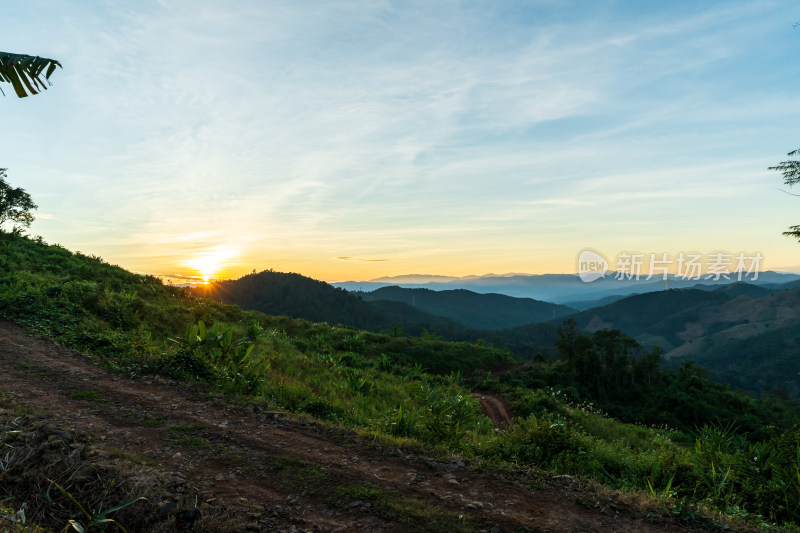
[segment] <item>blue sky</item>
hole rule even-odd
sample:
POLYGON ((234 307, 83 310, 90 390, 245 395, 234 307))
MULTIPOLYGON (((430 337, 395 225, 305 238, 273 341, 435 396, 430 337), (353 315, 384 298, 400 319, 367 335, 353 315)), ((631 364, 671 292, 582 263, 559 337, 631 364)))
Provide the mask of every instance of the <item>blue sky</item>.
POLYGON ((18 100, 6 86, 0 162, 9 169, 9 182, 28 189, 41 208, 30 232, 139 272, 228 277, 263 268, 298 272, 330 281, 415 273, 458 275, 511 272, 574 272, 577 254, 588 246, 612 257, 619 252, 762 252, 767 268, 800 270, 800 246, 779 233, 800 222, 799 199, 780 192, 781 176, 766 169, 800 146, 797 55, 800 50, 800 10, 793 2, 643 2, 639 1, 419 2, 404 1, 248 2, 159 1, 113 2, 27 0, 5 4, 2 50, 53 57, 63 63, 47 93, 18 100))

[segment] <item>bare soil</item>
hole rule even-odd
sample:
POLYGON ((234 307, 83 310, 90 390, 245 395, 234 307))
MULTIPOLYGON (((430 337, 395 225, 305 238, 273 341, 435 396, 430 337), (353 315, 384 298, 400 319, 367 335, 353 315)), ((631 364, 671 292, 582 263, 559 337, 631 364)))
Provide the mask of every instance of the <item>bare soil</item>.
MULTIPOLYGON (((175 513, 197 507, 203 513, 192 529, 198 531, 492 531, 685 531, 685 525, 669 516, 652 516, 623 502, 611 492, 600 493, 582 481, 564 476, 557 477, 532 470, 508 470, 479 466, 456 457, 447 462, 379 445, 349 431, 297 420, 261 405, 232 406, 223 397, 189 385, 159 378, 130 379, 106 371, 79 352, 64 349, 13 324, 0 321, 0 391, 15 404, 46 412, 47 419, 67 433, 83 432, 108 449, 125 449, 158 471, 178 475, 187 486, 179 492, 165 487, 150 511, 164 516, 160 530, 180 529, 175 513), (222 509, 236 519, 226 525, 210 520, 222 509)), ((510 418, 500 399, 484 395, 482 402, 499 422, 510 425, 510 418)))
POLYGON ((514 426, 510 411, 504 400, 497 396, 482 392, 476 392, 471 395, 477 398, 484 413, 487 417, 491 419, 495 427, 499 429, 513 429, 514 426))

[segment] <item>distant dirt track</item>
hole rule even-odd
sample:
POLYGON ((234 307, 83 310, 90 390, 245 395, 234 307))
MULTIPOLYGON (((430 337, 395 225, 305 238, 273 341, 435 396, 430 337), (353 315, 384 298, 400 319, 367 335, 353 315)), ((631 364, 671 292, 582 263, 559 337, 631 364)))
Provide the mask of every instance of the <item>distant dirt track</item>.
POLYGON ((499 397, 484 393, 475 392, 471 395, 479 400, 481 407, 484 412, 492 421, 497 429, 513 429, 514 425, 511 417, 504 401, 499 397))

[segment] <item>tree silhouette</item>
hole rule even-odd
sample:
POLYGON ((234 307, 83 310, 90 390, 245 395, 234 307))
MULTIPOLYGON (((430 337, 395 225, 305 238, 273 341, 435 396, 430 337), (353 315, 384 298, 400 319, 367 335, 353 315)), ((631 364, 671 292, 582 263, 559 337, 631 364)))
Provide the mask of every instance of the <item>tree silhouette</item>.
MULTIPOLYGON (((784 183, 790 187, 796 184, 800 183, 800 161, 796 160, 788 160, 782 162, 775 166, 769 168, 769 170, 774 170, 782 173, 784 179, 784 183)), ((793 226, 790 226, 789 231, 783 232, 783 235, 793 237, 800 241, 800 225, 793 226)), ((800 156, 800 149, 787 153, 787 156, 792 157, 800 156)))
POLYGON ((24 189, 11 187, 6 181, 6 168, 0 168, 0 227, 7 222, 13 223, 12 233, 20 233, 23 226, 28 228, 34 219, 34 215, 30 212, 37 209, 37 205, 33 202, 30 196, 24 189))
POLYGON ((56 67, 63 68, 59 62, 49 58, 4 52, 0 52, 0 82, 11 83, 18 97, 23 98, 31 94, 36 94, 47 89, 47 85, 50 85, 49 79, 56 67))

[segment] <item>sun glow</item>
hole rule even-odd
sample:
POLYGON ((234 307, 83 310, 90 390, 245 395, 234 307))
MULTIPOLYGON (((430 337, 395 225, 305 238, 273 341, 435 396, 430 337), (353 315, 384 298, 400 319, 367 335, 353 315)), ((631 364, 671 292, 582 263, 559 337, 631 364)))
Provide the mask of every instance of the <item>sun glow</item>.
POLYGON ((192 268, 196 273, 197 277, 202 278, 203 284, 207 284, 210 280, 214 278, 225 265, 226 260, 236 256, 235 251, 228 247, 216 247, 198 252, 194 258, 188 261, 188 266, 192 268))

